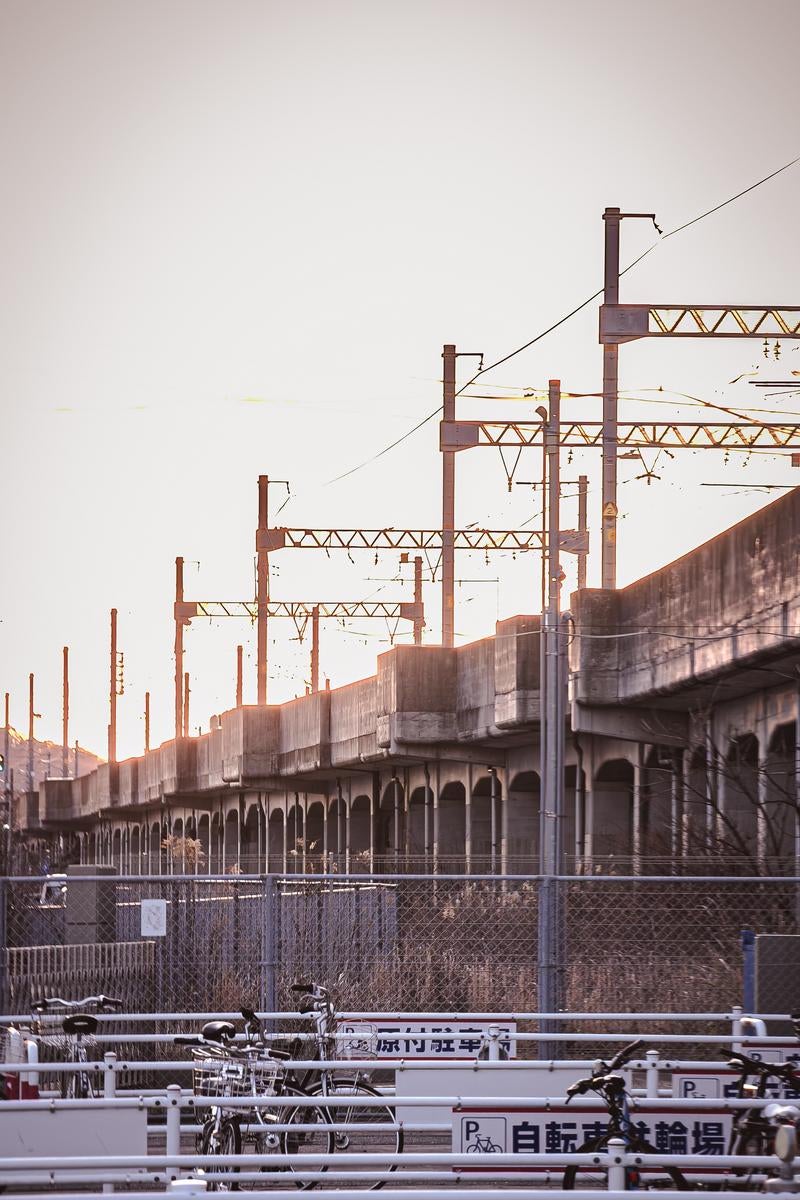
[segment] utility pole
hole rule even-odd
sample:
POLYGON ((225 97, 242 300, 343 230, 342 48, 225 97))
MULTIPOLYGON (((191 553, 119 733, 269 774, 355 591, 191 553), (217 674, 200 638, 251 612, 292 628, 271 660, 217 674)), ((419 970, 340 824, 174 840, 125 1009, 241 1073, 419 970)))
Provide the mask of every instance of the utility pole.
POLYGON ((34 751, 33 747, 34 737, 34 720, 35 716, 34 707, 34 673, 29 673, 29 712, 28 735, 28 791, 33 792, 34 772, 34 751))
MULTIPOLYGON (((603 348, 603 433, 602 456, 602 522, 601 565, 602 585, 604 589, 616 589, 617 482, 618 349, 618 343, 604 343, 603 348)), ((619 232, 621 209, 606 207, 603 216, 605 227, 604 265, 604 305, 617 305, 619 298, 619 232)))
POLYGON ((189 709, 190 687, 190 681, 189 672, 185 672, 183 679, 183 727, 182 731, 184 739, 189 737, 189 709))
POLYGON ((74 776, 77 780, 79 771, 79 743, 76 739, 74 746, 74 776))
POLYGON ((256 537, 257 559, 257 704, 267 705, 268 631, 269 575, 268 552, 264 547, 269 525, 269 507, 268 502, 269 476, 261 475, 258 481, 259 506, 258 511, 258 525, 256 537))
POLYGON ((65 646, 63 650, 63 674, 62 697, 62 778, 68 778, 69 731, 69 648, 65 646))
MULTIPOLYGON (((578 478, 578 533, 588 533, 588 477, 581 474, 578 478)), ((586 587, 587 575, 587 564, 588 552, 584 550, 577 554, 577 589, 582 589, 586 587)))
MULTIPOLYGON (((561 677, 563 660, 560 647, 560 598, 562 578, 559 542, 560 503, 560 450, 559 433, 560 411, 560 380, 551 380, 549 384, 549 405, 544 432, 547 473, 547 585, 546 606, 542 616, 540 647, 541 663, 540 778, 540 874, 538 977, 538 1007, 540 1012, 556 1012, 562 1007, 562 957, 560 952, 562 919, 558 877, 562 872, 562 834, 564 803, 564 694, 561 677)), ((539 1049, 543 1057, 551 1057, 550 1048, 539 1049)), ((542 1023, 542 1029, 552 1028, 551 1023, 542 1023)))
POLYGON ((13 777, 10 761, 10 694, 6 691, 5 696, 4 731, 5 795, 9 826, 12 826, 12 788, 11 781, 13 777))
POLYGON ((183 573, 184 561, 182 557, 177 557, 175 561, 176 571, 175 606, 174 612, 175 624, 174 654, 175 662, 175 740, 180 739, 183 728, 183 664, 184 652, 183 637, 184 619, 182 610, 184 601, 184 584, 183 573))
POLYGON ((320 615, 319 606, 315 605, 312 609, 311 619, 312 627, 311 668, 311 693, 314 694, 319 691, 319 619, 320 615))
POLYGON ((421 645, 424 625, 422 582, 422 571, 423 561, 421 556, 414 556, 414 594, 415 616, 413 622, 413 641, 415 645, 421 645))
POLYGON ((117 693, 117 610, 113 608, 110 614, 110 690, 109 694, 110 708, 110 718, 108 730, 108 760, 111 764, 116 763, 116 743, 117 721, 116 707, 117 693))
POLYGON ((243 706, 243 645, 237 645, 237 663, 236 686, 236 707, 239 708, 243 706))
MULTIPOLYGON (((454 643, 454 605, 455 567, 454 544, 455 516, 455 451, 442 450, 442 523, 441 527, 442 545, 441 567, 442 571, 442 646, 452 647, 454 643)), ((443 421, 455 421, 456 345, 446 344, 443 348, 443 421)))
POLYGON ((148 753, 150 749, 150 692, 146 690, 145 697, 144 720, 144 752, 148 753))

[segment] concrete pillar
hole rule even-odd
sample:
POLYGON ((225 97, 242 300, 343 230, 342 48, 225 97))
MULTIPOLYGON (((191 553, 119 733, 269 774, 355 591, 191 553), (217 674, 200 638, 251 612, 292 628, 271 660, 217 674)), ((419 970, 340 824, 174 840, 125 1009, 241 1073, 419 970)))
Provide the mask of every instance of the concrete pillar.
POLYGON ((672 765, 670 803, 670 843, 672 864, 671 873, 678 874, 678 860, 684 853, 685 821, 683 811, 683 801, 685 758, 685 752, 681 749, 674 749, 672 755, 672 765))
POLYGON ((441 786, 441 771, 440 764, 437 760, 435 772, 435 789, 433 799, 433 871, 436 872, 438 868, 439 850, 439 798, 441 786))
POLYGON ((502 875, 506 875, 508 871, 509 821, 509 799, 507 781, 507 772, 505 767, 498 767, 497 776, 501 786, 500 798, 500 870, 502 875))
POLYGON ((473 768, 471 762, 467 767, 467 778, 465 792, 465 871, 468 875, 471 871, 472 857, 472 802, 473 780, 473 768))
POLYGON ((632 811, 632 866, 634 875, 640 875, 642 864, 641 860, 642 844, 642 794, 644 767, 644 754, 645 748, 643 744, 637 742, 633 768, 632 811))

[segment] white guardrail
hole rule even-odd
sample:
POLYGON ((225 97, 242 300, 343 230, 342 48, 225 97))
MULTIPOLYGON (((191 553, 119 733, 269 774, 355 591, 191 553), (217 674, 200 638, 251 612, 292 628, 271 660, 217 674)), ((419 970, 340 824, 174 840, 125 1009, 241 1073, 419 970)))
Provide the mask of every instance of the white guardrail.
MULTIPOLYGON (((202 1097, 176 1083, 147 1089, 119 1087, 120 1075, 133 1071, 157 1077, 190 1073, 195 1060, 122 1058, 104 1046, 122 1043, 172 1045, 174 1033, 98 1034, 104 1061, 89 1066, 99 1096, 64 1100, 49 1094, 0 1102, 0 1183, 10 1200, 13 1185, 59 1195, 58 1189, 93 1186, 135 1185, 139 1200, 173 1190, 193 1195, 235 1178, 239 1195, 249 1195, 248 1185, 267 1186, 275 1200, 297 1196, 297 1186, 288 1186, 287 1169, 299 1184, 314 1185, 317 1200, 359 1192, 382 1183, 384 1200, 424 1187, 426 1199, 452 1198, 454 1185, 467 1185, 471 1200, 495 1199, 501 1182, 504 1200, 536 1200, 558 1187, 567 1164, 593 1165, 604 1175, 609 1197, 625 1191, 628 1167, 646 1173, 675 1166, 692 1182, 712 1178, 718 1191, 730 1181, 739 1200, 763 1194, 756 1185, 779 1169, 776 1156, 728 1156, 735 1113, 769 1104, 773 1097, 739 1099, 729 1093, 737 1076, 721 1058, 700 1061, 666 1057, 654 1047, 625 1067, 632 1120, 659 1149, 656 1155, 630 1154, 622 1142, 587 1156, 576 1150, 607 1112, 602 1100, 584 1097, 566 1106, 566 1086, 591 1070, 592 1058, 555 1060, 508 1058, 523 1042, 630 1043, 634 1033, 520 1033, 516 1022, 543 1020, 695 1023, 721 1022, 730 1026, 730 1034, 636 1034, 649 1044, 736 1046, 755 1057, 782 1061, 800 1049, 797 1042, 764 1035, 764 1020, 789 1021, 784 1013, 753 1019, 736 1009, 716 1014, 352 1013, 340 1015, 340 1039, 355 1040, 367 1025, 386 1032, 402 1026, 401 1037, 416 1043, 408 1055, 391 1051, 364 1059, 292 1060, 287 1068, 380 1074, 382 1082, 377 1096, 358 1095, 358 1108, 392 1108, 395 1124, 348 1121, 342 1096, 268 1095, 269 1110, 335 1109, 324 1129, 334 1134, 402 1131, 407 1140, 401 1153, 258 1153, 258 1142, 246 1134, 256 1127, 253 1096, 202 1097), (194 1146, 204 1121, 218 1105, 240 1117, 246 1148, 238 1155, 201 1155, 194 1146), (481 1054, 466 1055, 449 1032, 465 1030, 480 1032, 481 1054), (482 1151, 469 1141, 477 1128, 492 1151, 482 1151), (448 1048, 430 1055, 430 1039, 448 1040, 448 1048)), ((87 1070, 86 1062, 0 1062, 0 1073, 23 1080, 35 1094, 41 1080, 87 1070)), ((169 1023, 186 1029, 211 1018, 238 1019, 239 1013, 97 1014, 101 1024, 169 1023)), ((769 1191, 796 1191, 792 1171, 783 1166, 783 1179, 771 1178, 769 1191)), ((281 1124, 279 1116, 270 1126, 271 1132, 320 1130, 320 1124, 281 1124)), ((268 1023, 304 1019, 296 1012, 260 1014, 268 1023)), ((0 1024, 22 1023, 20 1016, 6 1016, 0 1024)))

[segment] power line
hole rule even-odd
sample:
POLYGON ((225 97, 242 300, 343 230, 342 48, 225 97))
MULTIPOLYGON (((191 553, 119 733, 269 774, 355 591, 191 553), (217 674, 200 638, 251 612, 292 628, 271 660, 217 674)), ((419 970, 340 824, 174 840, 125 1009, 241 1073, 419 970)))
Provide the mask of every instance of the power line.
MULTIPOLYGON (((618 273, 620 277, 628 273, 663 242, 719 211, 800 162, 800 154, 784 165, 723 201, 688 221, 667 232, 618 273)), ((476 372, 469 381, 456 391, 456 396, 460 395, 478 379, 537 343, 564 324, 604 293, 602 287, 560 319, 519 347, 476 372)), ((387 446, 359 464, 327 481, 323 486, 328 486, 359 471, 400 445, 441 412, 443 407, 440 405, 411 429, 387 446)))

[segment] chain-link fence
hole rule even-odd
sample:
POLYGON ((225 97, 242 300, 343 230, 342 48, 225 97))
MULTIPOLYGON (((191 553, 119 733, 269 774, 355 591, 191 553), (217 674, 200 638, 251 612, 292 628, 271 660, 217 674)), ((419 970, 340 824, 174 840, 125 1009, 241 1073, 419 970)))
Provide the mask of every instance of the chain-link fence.
MULTIPOLYGON (((296 979, 316 979, 333 987, 339 1009, 382 1011, 536 1011, 540 879, 383 876, 261 877, 68 878, 63 888, 49 889, 36 879, 0 881, 0 983, 3 1011, 29 1012, 31 999, 49 992, 72 998, 98 991, 119 996, 131 1011, 231 1011, 244 1002, 266 1009, 292 1009, 289 985, 296 979)), ((800 933, 800 881, 777 879, 591 878, 559 880, 556 901, 561 920, 558 972, 566 1011, 720 1011, 742 1000, 741 931, 800 933)))

